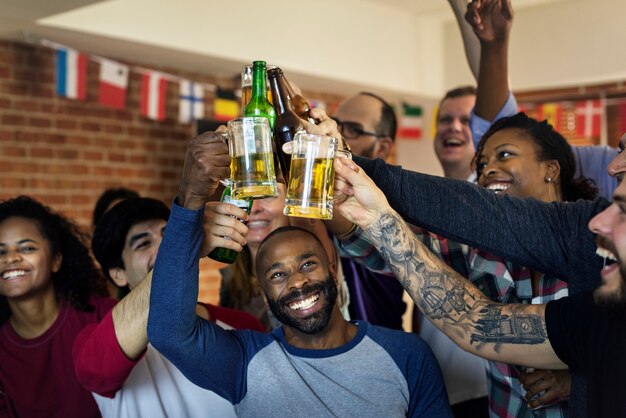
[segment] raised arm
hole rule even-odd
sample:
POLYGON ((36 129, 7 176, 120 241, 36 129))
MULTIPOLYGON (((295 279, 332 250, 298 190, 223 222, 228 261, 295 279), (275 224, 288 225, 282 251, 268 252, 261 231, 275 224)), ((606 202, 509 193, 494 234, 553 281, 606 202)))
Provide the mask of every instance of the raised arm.
POLYGON ((356 164, 350 168, 344 164, 336 162, 336 173, 339 178, 338 186, 351 196, 337 207, 344 216, 364 229, 414 301, 433 324, 445 333, 463 349, 490 360, 527 365, 534 367, 559 369, 567 367, 558 358, 548 340, 544 314, 546 305, 499 304, 488 300, 478 289, 436 257, 417 239, 403 220, 389 205, 384 195, 356 164))
POLYGON ((468 4, 466 19, 473 29, 480 42, 480 64, 478 74, 477 94, 474 114, 488 121, 493 121, 507 101, 509 95, 508 64, 508 46, 513 17, 513 11, 509 0, 480 0, 468 4))
POLYGON ((468 4, 468 0, 448 0, 451 7, 460 30, 464 46, 465 53, 468 64, 474 78, 477 82, 480 62, 480 43, 471 26, 465 19, 465 16, 468 4))
POLYGON ((586 277, 588 284, 579 290, 592 290, 599 279, 598 271, 602 269, 602 258, 596 256, 595 236, 587 227, 589 220, 609 205, 605 199, 549 204, 532 199, 520 199, 497 195, 486 189, 466 182, 421 174, 390 165, 381 160, 371 160, 354 156, 354 160, 384 193, 391 206, 408 222, 458 242, 487 251, 514 263, 569 281, 571 289, 574 284, 572 277, 586 277))
POLYGON ((148 306, 152 276, 150 272, 147 277, 108 313, 100 323, 90 325, 84 328, 75 340, 73 348, 73 357, 76 376, 81 384, 88 390, 103 396, 112 397, 120 389, 135 365, 146 349, 148 342, 146 329, 148 316, 148 306))
MULTIPOLYGON (((177 198, 173 205, 172 210, 156 260, 154 269, 148 323, 148 336, 154 347, 164 355, 191 381, 197 385, 213 391, 236 404, 241 394, 243 376, 233 372, 235 364, 246 364, 246 352, 238 334, 230 332, 197 317, 195 311, 198 294, 199 256, 205 254, 201 249, 205 235, 203 228, 204 207, 218 186, 218 180, 228 177, 230 160, 227 150, 218 134, 208 133, 192 140, 188 146, 183 173, 177 198)), ((244 232, 248 229, 235 218, 246 219, 246 213, 233 205, 221 205, 224 211, 223 218, 229 225, 217 225, 216 246, 239 249, 241 245, 219 237, 226 234, 219 232, 222 227, 231 227, 244 232)))

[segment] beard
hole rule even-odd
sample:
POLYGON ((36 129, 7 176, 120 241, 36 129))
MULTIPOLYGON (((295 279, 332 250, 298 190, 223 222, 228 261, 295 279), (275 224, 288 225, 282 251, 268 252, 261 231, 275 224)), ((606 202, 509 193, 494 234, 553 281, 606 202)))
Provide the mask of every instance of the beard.
POLYGON ((267 299, 269 308, 274 316, 278 320, 284 325, 295 329, 303 333, 311 335, 319 333, 327 327, 331 314, 336 302, 338 293, 337 286, 333 279, 329 275, 324 282, 319 283, 301 288, 283 296, 276 300, 267 299), (289 304, 295 300, 304 296, 313 294, 319 292, 323 297, 325 305, 318 311, 303 319, 292 316, 289 304))
POLYGON ((619 269, 620 281, 617 290, 612 290, 608 291, 602 288, 606 285, 602 284, 593 292, 594 301, 597 305, 610 312, 626 312, 626 265, 620 257, 613 243, 605 238, 598 235, 596 242, 599 246, 610 251, 615 255, 619 269))

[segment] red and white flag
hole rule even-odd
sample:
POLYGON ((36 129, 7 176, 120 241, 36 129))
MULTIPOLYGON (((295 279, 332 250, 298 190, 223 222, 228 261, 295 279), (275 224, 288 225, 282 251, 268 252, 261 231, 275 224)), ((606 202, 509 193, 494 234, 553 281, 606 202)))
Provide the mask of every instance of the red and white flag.
POLYGON ((599 100, 587 100, 576 103, 576 130, 578 135, 586 137, 599 137, 601 133, 602 114, 603 110, 602 102, 599 100))
POLYGON ((142 75, 142 79, 140 103, 140 110, 142 116, 155 120, 164 120, 165 116, 166 80, 164 74, 157 72, 147 72, 142 75))
POLYGON ((128 77, 129 71, 128 66, 109 60, 103 60, 100 64, 100 76, 99 99, 99 103, 111 107, 122 110, 125 108, 126 94, 128 83, 128 77))

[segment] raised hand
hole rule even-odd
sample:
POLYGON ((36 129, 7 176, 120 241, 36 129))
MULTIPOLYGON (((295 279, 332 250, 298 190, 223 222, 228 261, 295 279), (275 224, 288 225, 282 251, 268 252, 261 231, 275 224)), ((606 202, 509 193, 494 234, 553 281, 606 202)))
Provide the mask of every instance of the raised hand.
POLYGON ((513 19, 513 11, 510 0, 476 0, 468 4, 465 19, 472 27, 478 38, 483 42, 490 42, 507 39, 510 33, 513 19))
POLYGON ((248 216, 245 211, 234 205, 221 202, 208 202, 205 207, 204 220, 203 226, 204 232, 204 239, 200 253, 203 256, 207 255, 214 249, 219 247, 224 248, 228 248, 240 252, 246 243, 246 239, 248 228, 243 222, 248 220, 248 216))
POLYGON ((215 193, 219 185, 219 180, 226 179, 230 177, 230 159, 228 148, 223 139, 225 128, 221 127, 215 132, 206 132, 192 139, 188 144, 183 173, 179 187, 177 198, 180 205, 194 210, 203 206, 215 193))
POLYGON ((305 128, 308 133, 320 134, 321 135, 326 135, 340 139, 341 135, 338 130, 337 124, 333 119, 329 117, 323 109, 317 108, 313 108, 310 113, 313 118, 320 122, 316 125, 308 122, 304 122, 305 128))
POLYGON ((571 376, 568 370, 538 370, 532 369, 523 373, 519 379, 527 393, 526 400, 529 401, 528 405, 532 408, 539 408, 551 404, 569 396, 571 387, 571 376))
POLYGON ((343 217, 365 229, 379 217, 381 211, 391 209, 384 194, 368 176, 364 172, 361 168, 352 161, 342 158, 336 158, 334 162, 335 172, 335 190, 345 196, 335 201, 335 207, 343 217))

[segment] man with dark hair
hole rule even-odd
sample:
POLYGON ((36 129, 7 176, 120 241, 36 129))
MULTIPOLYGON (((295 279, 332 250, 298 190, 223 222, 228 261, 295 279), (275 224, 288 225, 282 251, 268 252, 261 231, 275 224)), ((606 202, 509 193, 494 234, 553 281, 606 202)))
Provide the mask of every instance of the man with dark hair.
MULTIPOLYGON (((170 211, 162 202, 147 198, 135 198, 122 201, 109 210, 98 223, 92 241, 92 249, 105 275, 120 287, 128 286, 131 291, 100 323, 86 327, 77 338, 73 349, 76 374, 82 385, 93 393, 103 417, 133 417, 137 416, 164 417, 196 417, 210 412, 216 416, 234 416, 234 410, 228 402, 216 394, 197 387, 186 379, 175 367, 148 344, 146 329, 150 283, 150 276, 170 211)), ((242 312, 206 304, 197 304, 195 312, 202 318, 229 329, 236 328, 263 330, 262 325, 254 317, 242 312)))
MULTIPOLYGON (((394 110, 384 99, 370 92, 362 92, 343 101, 338 108, 333 117, 342 136, 347 140, 353 154, 373 158, 388 159, 394 145, 397 123, 394 110)), ((350 302, 348 307, 351 319, 365 320, 373 324, 395 329, 403 329, 403 315, 407 307, 403 299, 404 291, 401 285, 385 276, 369 270, 364 266, 341 253, 341 270, 348 288, 350 302)))
MULTIPOLYGON (((208 161, 220 161, 220 155, 228 156, 227 149, 218 135, 208 134, 193 140, 188 149, 183 177, 155 266, 148 325, 150 342, 196 384, 219 393, 234 405, 238 416, 271 417, 283 415, 296 416, 326 416, 451 417, 438 366, 430 350, 416 335, 377 327, 364 322, 349 322, 344 319, 336 302, 337 284, 335 268, 316 236, 299 228, 289 227, 276 230, 261 243, 256 260, 257 279, 274 314, 284 324, 269 334, 234 331, 228 332, 196 317, 194 307, 198 289, 198 251, 203 241, 202 224, 206 201, 218 186, 217 179, 228 176, 228 166, 224 157, 222 165, 208 166, 208 161), (194 151, 196 145, 204 145, 210 157, 194 151), (175 276, 177 285, 170 284, 175 276), (221 155, 215 152, 221 146, 221 155)), ((221 212, 245 220, 248 214, 231 204, 221 212)))
POLYGON ((397 124, 395 113, 392 107, 382 98, 372 93, 362 92, 343 101, 339 106, 333 116, 338 125, 339 131, 347 141, 354 154, 370 158, 378 158, 387 159, 391 152, 395 139, 397 124))
POLYGON ((122 187, 117 188, 110 188, 105 190, 99 197, 93 210, 92 221, 93 228, 95 228, 97 224, 104 214, 114 206, 121 201, 127 199, 140 197, 139 193, 133 190, 122 187))
POLYGON ((476 100, 476 88, 471 86, 463 86, 451 90, 446 93, 441 101, 437 110, 436 125, 436 132, 434 142, 435 153, 443 169, 445 177, 471 181, 475 181, 475 174, 472 169, 471 164, 474 154, 474 146, 472 140, 472 133, 469 125, 471 112, 476 100))

